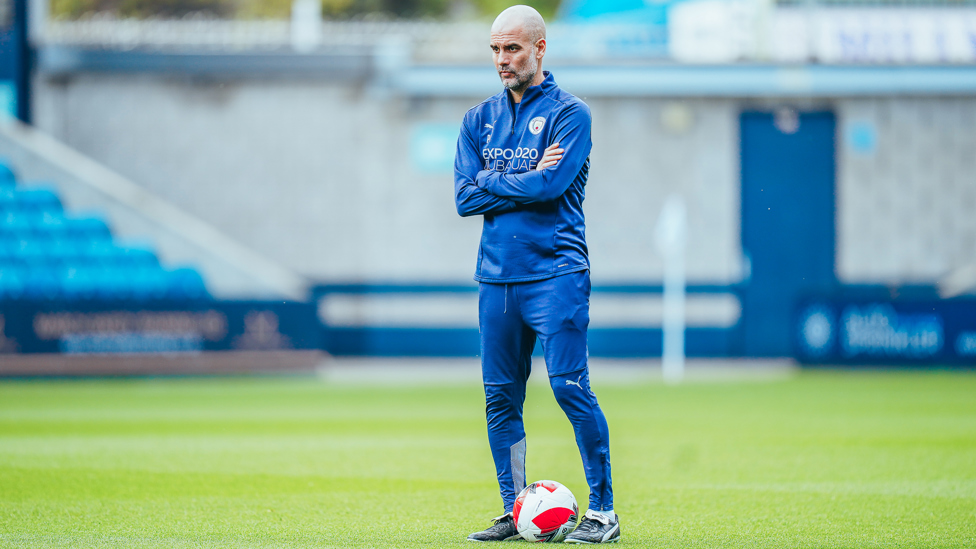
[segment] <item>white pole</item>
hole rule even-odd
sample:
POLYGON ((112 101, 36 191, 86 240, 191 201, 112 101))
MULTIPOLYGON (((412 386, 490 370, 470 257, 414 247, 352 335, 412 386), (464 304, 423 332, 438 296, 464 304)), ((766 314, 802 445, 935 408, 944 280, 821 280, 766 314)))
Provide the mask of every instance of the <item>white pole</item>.
MULTIPOLYGON (((28 35, 29 43, 33 46, 38 46, 43 45, 50 11, 49 0, 29 0, 28 7, 28 35)), ((13 10, 13 4, 11 1, 9 9, 13 10)))
POLYGON ((663 330, 663 347, 662 360, 664 381, 669 384, 679 383, 684 378, 685 348, 684 343, 685 321, 685 297, 686 291, 685 268, 686 212, 683 198, 679 195, 675 194, 668 197, 663 206, 656 230, 656 243, 664 261, 664 281, 662 326, 663 330))
POLYGON ((293 0, 291 18, 291 41, 293 50, 299 53, 310 53, 320 46, 322 29, 322 6, 320 0, 293 0))

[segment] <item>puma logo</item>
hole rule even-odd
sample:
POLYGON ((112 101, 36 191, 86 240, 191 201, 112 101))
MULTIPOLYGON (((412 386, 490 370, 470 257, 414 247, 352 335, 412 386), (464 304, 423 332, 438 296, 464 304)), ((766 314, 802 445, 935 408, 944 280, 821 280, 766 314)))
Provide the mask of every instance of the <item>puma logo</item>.
POLYGON ((582 373, 577 380, 578 381, 565 380, 566 385, 575 385, 581 389, 582 391, 582 387, 580 383, 582 377, 582 373))

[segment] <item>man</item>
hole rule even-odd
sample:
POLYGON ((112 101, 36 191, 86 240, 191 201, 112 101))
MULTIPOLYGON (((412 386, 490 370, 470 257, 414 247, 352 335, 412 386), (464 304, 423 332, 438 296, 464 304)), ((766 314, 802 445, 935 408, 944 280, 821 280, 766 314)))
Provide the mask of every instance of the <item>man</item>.
POLYGON ((492 24, 490 42, 495 64, 505 90, 466 112, 458 142, 455 166, 455 197, 460 216, 482 215, 484 222, 475 280, 479 281, 479 322, 489 441, 505 511, 489 529, 469 535, 471 541, 509 540, 518 537, 511 513, 517 494, 525 487, 525 437, 521 413, 536 339, 542 344, 550 382, 555 398, 572 423, 590 489, 589 507, 577 529, 564 540, 571 543, 617 542, 621 530, 613 506, 607 422, 589 385, 586 338, 590 286, 589 269, 582 204, 589 166, 591 114, 586 104, 557 86, 552 76, 541 67, 546 50, 545 23, 537 11, 527 6, 514 6, 503 11, 492 24))

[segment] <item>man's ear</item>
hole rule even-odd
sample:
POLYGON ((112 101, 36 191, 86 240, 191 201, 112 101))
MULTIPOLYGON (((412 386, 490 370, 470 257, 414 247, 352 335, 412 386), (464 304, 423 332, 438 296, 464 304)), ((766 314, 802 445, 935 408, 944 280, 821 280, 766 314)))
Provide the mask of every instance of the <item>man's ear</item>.
POLYGON ((541 60, 545 54, 546 50, 546 38, 540 38, 536 43, 537 52, 536 55, 537 59, 541 60))

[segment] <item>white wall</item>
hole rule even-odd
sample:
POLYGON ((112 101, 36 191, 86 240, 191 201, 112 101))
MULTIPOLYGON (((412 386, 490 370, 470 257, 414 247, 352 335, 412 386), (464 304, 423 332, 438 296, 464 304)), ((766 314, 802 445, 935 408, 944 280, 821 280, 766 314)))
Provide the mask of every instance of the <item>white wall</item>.
POLYGON ((976 98, 896 99, 852 99, 839 102, 840 133, 839 144, 837 215, 838 236, 837 269, 840 279, 850 282, 929 283, 976 261, 976 98))

